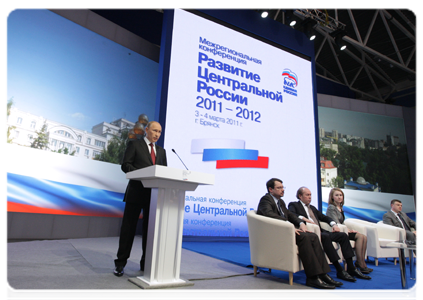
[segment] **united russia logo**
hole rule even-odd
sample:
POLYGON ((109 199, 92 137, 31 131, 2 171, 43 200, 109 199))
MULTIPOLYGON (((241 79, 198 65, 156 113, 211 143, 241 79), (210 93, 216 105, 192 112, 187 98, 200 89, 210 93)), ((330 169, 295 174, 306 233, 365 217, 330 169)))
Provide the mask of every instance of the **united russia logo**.
POLYGON ((284 92, 294 96, 297 96, 297 91, 296 87, 298 86, 298 78, 296 74, 289 69, 284 69, 282 73, 284 88, 284 92))

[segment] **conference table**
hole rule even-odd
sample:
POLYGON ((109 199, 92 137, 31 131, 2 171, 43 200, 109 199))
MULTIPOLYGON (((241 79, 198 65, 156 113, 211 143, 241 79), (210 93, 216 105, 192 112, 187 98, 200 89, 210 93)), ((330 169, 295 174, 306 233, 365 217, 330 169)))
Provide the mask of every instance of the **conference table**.
POLYGON ((410 279, 412 280, 416 280, 416 273, 415 266, 414 251, 416 251, 416 244, 412 245, 402 242, 394 242, 387 244, 386 247, 391 248, 396 248, 398 249, 399 257, 400 268, 401 280, 402 288, 404 289, 408 289, 407 275, 406 264, 405 252, 407 249, 409 254, 410 274, 410 279))

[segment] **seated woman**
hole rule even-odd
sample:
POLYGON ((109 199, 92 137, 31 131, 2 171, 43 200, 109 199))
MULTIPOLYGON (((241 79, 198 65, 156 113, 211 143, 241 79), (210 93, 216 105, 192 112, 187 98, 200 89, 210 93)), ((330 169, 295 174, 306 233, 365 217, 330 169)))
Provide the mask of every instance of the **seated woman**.
MULTIPOLYGON (((344 194, 340 188, 334 188, 330 191, 328 203, 328 208, 326 214, 328 216, 338 223, 343 225, 345 218, 343 209, 344 201, 344 194)), ((367 274, 373 271, 373 269, 367 267, 365 260, 365 255, 367 247, 367 236, 357 232, 353 230, 349 230, 349 239, 355 241, 355 249, 357 260, 355 264, 358 269, 363 273, 367 274)))

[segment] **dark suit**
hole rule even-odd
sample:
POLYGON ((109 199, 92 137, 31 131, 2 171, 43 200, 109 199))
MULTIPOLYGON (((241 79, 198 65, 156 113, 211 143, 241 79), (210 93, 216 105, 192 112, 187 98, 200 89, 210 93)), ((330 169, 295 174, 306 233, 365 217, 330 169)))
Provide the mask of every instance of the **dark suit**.
MULTIPOLYGON (((337 253, 332 243, 333 241, 340 244, 342 253, 345 259, 354 257, 354 253, 350 243, 348 235, 343 232, 330 232, 321 228, 319 224, 315 224, 320 227, 321 233, 321 241, 324 249, 329 259, 332 263, 338 261, 340 258, 337 253)), ((291 202, 288 206, 289 210, 297 216, 302 216, 308 218, 308 214, 307 214, 303 205, 301 201, 291 202)), ((333 220, 316 209, 314 206, 310 205, 311 208, 316 218, 320 221, 330 224, 333 220)))
MULTIPOLYGON (((310 232, 300 232, 300 235, 295 234, 297 244, 300 258, 304 267, 304 270, 307 277, 312 277, 318 275, 325 274, 331 271, 331 270, 326 260, 317 235, 310 232)), ((262 197, 258 205, 257 214, 293 223, 297 228, 302 221, 287 209, 283 199, 279 200, 280 206, 284 215, 284 216, 281 215, 272 196, 269 193, 262 197)))
MULTIPOLYGON (((416 241, 416 236, 412 231, 416 231, 416 223, 412 220, 404 213, 400 212, 400 213, 404 220, 411 230, 411 231, 407 230, 406 231, 406 238, 407 240, 416 241)), ((400 221, 392 211, 391 210, 389 211, 383 215, 383 223, 405 229, 400 221)))
MULTIPOLYGON (((136 180, 129 180, 124 198, 125 208, 121 228, 119 242, 119 248, 117 254, 117 258, 114 265, 124 267, 130 255, 138 221, 142 209, 143 211, 142 246, 143 251, 141 260, 145 260, 145 255, 147 239, 151 189, 149 188, 144 188, 141 182, 136 180)), ((124 173, 154 165, 147 145, 143 138, 139 140, 130 140, 126 148, 121 168, 124 173)), ((167 166, 166 151, 161 147, 156 144, 156 164, 167 166)))

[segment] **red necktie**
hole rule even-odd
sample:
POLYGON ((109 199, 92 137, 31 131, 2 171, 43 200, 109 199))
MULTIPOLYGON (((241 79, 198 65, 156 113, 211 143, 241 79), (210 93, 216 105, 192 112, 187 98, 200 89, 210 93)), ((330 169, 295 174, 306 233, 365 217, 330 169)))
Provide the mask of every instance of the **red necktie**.
POLYGON ((155 153, 154 151, 154 147, 153 143, 150 143, 151 151, 151 156, 153 164, 154 166, 156 159, 155 153))

